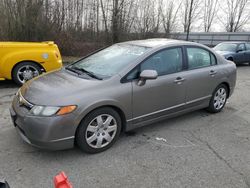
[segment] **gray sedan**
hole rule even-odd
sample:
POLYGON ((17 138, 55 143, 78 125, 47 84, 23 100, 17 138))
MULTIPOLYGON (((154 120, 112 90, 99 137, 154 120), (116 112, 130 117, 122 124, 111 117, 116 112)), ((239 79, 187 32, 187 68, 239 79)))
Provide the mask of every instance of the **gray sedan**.
POLYGON ((118 138, 121 131, 128 131, 132 129, 192 111, 205 108, 212 113, 220 112, 233 92, 236 81, 236 67, 234 63, 226 60, 212 50, 202 45, 190 42, 161 39, 149 39, 119 43, 98 51, 60 70, 42 75, 24 84, 14 97, 10 112, 14 125, 21 136, 28 143, 41 148, 52 149, 63 149, 72 148, 75 144, 84 151, 90 153, 95 153, 103 151, 111 147, 118 138))

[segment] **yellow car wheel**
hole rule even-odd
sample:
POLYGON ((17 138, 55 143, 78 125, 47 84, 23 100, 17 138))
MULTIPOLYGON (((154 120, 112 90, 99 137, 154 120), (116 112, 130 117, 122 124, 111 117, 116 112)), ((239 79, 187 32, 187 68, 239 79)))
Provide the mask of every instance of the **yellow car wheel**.
POLYGON ((35 63, 31 62, 23 62, 21 63, 20 63, 16 66, 14 68, 12 73, 12 77, 14 81, 15 82, 19 85, 21 85, 25 83, 27 81, 41 74, 42 72, 41 68, 35 63))

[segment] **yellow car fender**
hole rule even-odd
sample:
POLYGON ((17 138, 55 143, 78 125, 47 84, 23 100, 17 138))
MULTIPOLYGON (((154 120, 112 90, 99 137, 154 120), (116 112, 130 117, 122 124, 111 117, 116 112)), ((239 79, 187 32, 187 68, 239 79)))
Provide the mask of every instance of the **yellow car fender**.
POLYGON ((61 68, 62 64, 62 63, 61 59, 57 60, 56 64, 55 62, 56 58, 56 50, 47 52, 45 50, 35 49, 33 50, 29 50, 13 52, 9 53, 4 56, 0 62, 0 75, 1 75, 7 79, 12 79, 12 72, 15 66, 20 63, 23 62, 33 62, 37 64, 43 69, 47 72, 52 70, 61 68))

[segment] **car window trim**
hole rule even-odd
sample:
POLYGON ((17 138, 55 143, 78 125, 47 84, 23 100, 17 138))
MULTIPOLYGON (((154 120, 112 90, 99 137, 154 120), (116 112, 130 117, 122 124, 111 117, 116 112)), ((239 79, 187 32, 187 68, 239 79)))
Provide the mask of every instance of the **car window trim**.
POLYGON ((187 65, 187 69, 186 69, 187 71, 194 70, 198 69, 205 68, 213 66, 218 65, 216 56, 209 50, 201 46, 190 45, 186 45, 184 46, 185 52, 187 65), (188 58, 187 48, 196 48, 204 50, 208 52, 209 53, 210 61, 210 65, 206 66, 199 67, 195 68, 189 69, 189 65, 188 58), (212 65, 211 56, 212 55, 213 55, 215 59, 216 64, 214 65, 212 65))
POLYGON ((138 78, 131 79, 127 79, 128 75, 136 69, 141 66, 142 62, 143 63, 150 58, 158 53, 163 52, 161 51, 168 50, 178 48, 180 48, 182 53, 182 70, 177 72, 161 75, 159 77, 168 75, 173 74, 184 71, 185 70, 185 66, 186 62, 184 54, 184 47, 182 46, 170 46, 172 47, 167 47, 159 50, 153 53, 147 57, 138 64, 132 69, 124 76, 122 77, 120 81, 121 83, 125 83, 130 82, 134 80, 138 80, 138 78))

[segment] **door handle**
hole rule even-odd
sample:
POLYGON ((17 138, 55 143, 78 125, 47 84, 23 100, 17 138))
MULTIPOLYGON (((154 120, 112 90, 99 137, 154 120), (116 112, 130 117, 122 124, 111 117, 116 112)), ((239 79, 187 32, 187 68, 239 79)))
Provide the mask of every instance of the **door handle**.
POLYGON ((177 77, 174 81, 174 83, 179 84, 180 84, 185 81, 185 79, 180 77, 177 77))
POLYGON ((212 76, 213 76, 218 73, 217 72, 217 71, 211 70, 209 74, 212 76))

